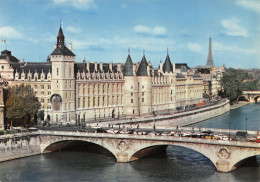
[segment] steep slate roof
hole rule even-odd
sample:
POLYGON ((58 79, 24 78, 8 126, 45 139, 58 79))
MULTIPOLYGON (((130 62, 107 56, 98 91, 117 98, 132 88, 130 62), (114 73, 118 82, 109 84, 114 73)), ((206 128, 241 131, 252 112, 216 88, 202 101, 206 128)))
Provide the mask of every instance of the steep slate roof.
POLYGON ((1 52, 0 59, 5 59, 9 58, 8 61, 12 63, 19 62, 19 61, 16 57, 12 56, 11 51, 7 50, 5 50, 1 52))
MULTIPOLYGON (((39 75, 38 77, 40 78, 40 75, 43 71, 44 74, 45 72, 45 78, 47 78, 47 73, 52 73, 52 66, 51 62, 30 62, 28 63, 24 62, 21 62, 17 63, 12 63, 11 65, 14 70, 14 73, 18 72, 20 74, 23 72, 25 73, 26 77, 26 79, 29 72, 33 75, 31 76, 34 77, 34 73, 37 72, 39 75)), ((20 78, 21 75, 19 75, 20 78)))
POLYGON ((71 56, 75 56, 75 54, 69 50, 66 46, 61 47, 57 46, 53 52, 52 51, 51 55, 62 55, 71 56))
POLYGON ((134 76, 133 71, 133 64, 130 54, 129 54, 126 61, 123 72, 124 76, 134 76))
POLYGON ((148 64, 146 60, 145 55, 144 55, 140 64, 137 72, 137 76, 148 76, 147 70, 147 66, 148 64))
POLYGON ((186 67, 186 70, 190 69, 190 67, 186 65, 188 64, 186 63, 176 63, 175 65, 175 69, 181 69, 182 67, 186 67))
POLYGON ((165 72, 169 72, 167 73, 172 72, 173 72, 173 68, 172 64, 170 60, 170 58, 168 54, 168 52, 165 60, 165 61, 163 65, 163 71, 165 72))

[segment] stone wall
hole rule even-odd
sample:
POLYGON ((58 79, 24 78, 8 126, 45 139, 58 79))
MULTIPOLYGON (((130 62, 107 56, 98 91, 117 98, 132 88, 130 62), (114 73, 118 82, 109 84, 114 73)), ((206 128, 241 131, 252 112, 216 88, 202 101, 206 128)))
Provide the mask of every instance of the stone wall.
MULTIPOLYGON (((163 116, 158 116, 155 118, 155 122, 156 128, 164 128, 185 126, 205 120, 221 115, 229 111, 230 111, 230 105, 228 100, 227 100, 215 105, 195 110, 185 112, 181 113, 176 113, 171 115, 163 116)), ((139 125, 139 128, 148 128, 153 127, 154 123, 154 119, 152 118, 143 118, 145 119, 134 120, 134 119, 129 122, 126 121, 121 123, 127 127, 138 125, 139 125)))
POLYGON ((14 135, 5 135, 0 137, 0 162, 20 158, 27 157, 40 154, 40 140, 38 136, 37 135, 29 134, 16 134, 14 135))

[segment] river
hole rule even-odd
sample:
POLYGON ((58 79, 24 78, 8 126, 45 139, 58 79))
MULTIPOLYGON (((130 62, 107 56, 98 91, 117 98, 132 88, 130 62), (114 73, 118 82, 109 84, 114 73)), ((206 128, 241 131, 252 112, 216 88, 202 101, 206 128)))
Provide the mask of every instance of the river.
MULTIPOLYGON (((205 157, 197 152, 180 147, 169 146, 164 154, 153 156, 135 161, 130 163, 116 163, 115 158, 108 154, 89 152, 88 150, 80 149, 64 151, 35 156, 0 163, 0 181, 50 181, 90 181, 101 182, 105 181, 112 182, 156 182, 160 181, 192 182, 196 181, 205 182, 242 182, 246 181, 255 182, 260 182, 260 156, 257 157, 257 166, 245 165, 229 173, 221 173, 216 171, 214 165, 205 157)), ((247 114, 248 119, 247 124, 248 130, 260 130, 260 104, 249 104, 240 108, 231 111, 223 115, 197 124, 192 126, 219 128, 228 128, 228 121, 231 121, 231 128, 236 129, 245 130, 246 124, 245 118, 247 114)))

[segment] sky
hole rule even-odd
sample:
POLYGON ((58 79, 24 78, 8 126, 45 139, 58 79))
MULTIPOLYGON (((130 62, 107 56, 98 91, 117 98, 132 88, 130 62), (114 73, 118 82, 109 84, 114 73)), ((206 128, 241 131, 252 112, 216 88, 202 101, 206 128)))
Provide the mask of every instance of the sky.
POLYGON ((206 64, 208 53, 209 37, 212 38, 212 52, 215 66, 223 66, 237 68, 260 68, 260 0, 0 0, 0 39, 5 41, 0 43, 0 50, 8 49, 18 59, 30 62, 44 62, 49 54, 53 51, 60 25, 62 26, 66 44, 72 43, 73 51, 76 55, 76 62, 81 62, 84 58, 90 62, 125 62, 129 49, 133 62, 140 62, 144 53, 147 60, 151 61, 154 67, 158 67, 160 61, 164 62, 167 54, 167 49, 172 62, 179 63, 186 63, 191 67, 206 64))

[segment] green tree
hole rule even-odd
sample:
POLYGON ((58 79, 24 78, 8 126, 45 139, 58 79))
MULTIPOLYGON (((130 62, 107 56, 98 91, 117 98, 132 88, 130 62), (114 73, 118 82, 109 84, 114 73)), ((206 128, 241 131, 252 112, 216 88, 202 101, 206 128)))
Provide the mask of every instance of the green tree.
POLYGON ((248 74, 242 70, 240 69, 228 68, 230 69, 227 69, 223 76, 223 77, 221 80, 221 84, 224 90, 224 95, 229 98, 231 102, 236 101, 239 96, 242 95, 244 89, 244 85, 243 81, 247 78, 248 78, 248 74))
POLYGON ((9 88, 7 92, 6 109, 7 118, 12 122, 10 123, 16 125, 14 126, 19 126, 24 125, 24 126, 32 124, 31 123, 31 117, 35 115, 38 111, 41 105, 33 90, 30 85, 26 85, 22 84, 21 85, 10 87, 9 88))

